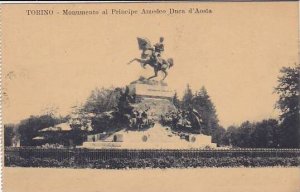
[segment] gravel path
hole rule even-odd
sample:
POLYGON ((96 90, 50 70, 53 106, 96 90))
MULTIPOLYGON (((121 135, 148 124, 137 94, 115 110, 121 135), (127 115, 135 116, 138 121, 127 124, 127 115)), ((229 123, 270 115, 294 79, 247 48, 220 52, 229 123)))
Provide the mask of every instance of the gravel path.
POLYGON ((300 191, 300 168, 212 168, 180 169, 168 169, 164 170, 156 169, 149 169, 143 170, 139 169, 129 170, 105 170, 83 169, 66 169, 44 168, 4 168, 4 179, 3 186, 5 192, 85 192, 132 192, 137 191, 142 192, 167 191, 174 192, 178 191, 197 192, 253 192, 295 192, 300 191))

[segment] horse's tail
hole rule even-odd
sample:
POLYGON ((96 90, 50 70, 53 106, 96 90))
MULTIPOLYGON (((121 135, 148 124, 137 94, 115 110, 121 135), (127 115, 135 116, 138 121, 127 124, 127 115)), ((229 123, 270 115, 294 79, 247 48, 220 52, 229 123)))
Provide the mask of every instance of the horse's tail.
POLYGON ((168 58, 167 61, 169 64, 169 68, 170 68, 175 65, 174 64, 173 58, 168 58))

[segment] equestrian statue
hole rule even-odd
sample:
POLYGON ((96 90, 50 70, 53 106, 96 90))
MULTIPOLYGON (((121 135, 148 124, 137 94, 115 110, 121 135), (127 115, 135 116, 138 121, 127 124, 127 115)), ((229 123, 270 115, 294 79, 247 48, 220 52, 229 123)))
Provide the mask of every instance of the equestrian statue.
POLYGON ((144 69, 146 65, 147 65, 151 66, 154 70, 154 75, 148 78, 148 80, 149 80, 158 76, 158 72, 160 71, 164 73, 163 81, 166 78, 168 74, 167 70, 171 68, 174 64, 173 59, 171 58, 165 59, 161 56, 164 51, 164 42, 163 44, 164 38, 160 36, 160 41, 157 43, 152 47, 151 43, 147 38, 143 38, 139 37, 137 39, 140 51, 141 50, 142 50, 141 57, 132 59, 128 64, 130 64, 135 61, 139 62, 144 69))

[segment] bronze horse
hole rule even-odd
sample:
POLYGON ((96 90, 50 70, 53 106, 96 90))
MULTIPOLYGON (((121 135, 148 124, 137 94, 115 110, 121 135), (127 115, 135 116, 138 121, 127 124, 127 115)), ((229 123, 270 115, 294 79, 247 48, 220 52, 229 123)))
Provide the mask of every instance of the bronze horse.
POLYGON ((153 55, 154 54, 152 50, 150 55, 152 56, 145 56, 141 58, 135 58, 131 60, 128 64, 130 64, 135 61, 139 62, 142 66, 144 69, 146 65, 147 65, 151 66, 154 70, 154 75, 148 78, 148 80, 149 80, 158 76, 158 72, 161 71, 164 73, 164 76, 162 80, 163 80, 167 77, 168 73, 167 70, 171 68, 174 65, 173 60, 172 58, 168 58, 167 60, 162 58, 161 57, 160 62, 157 61, 153 55))

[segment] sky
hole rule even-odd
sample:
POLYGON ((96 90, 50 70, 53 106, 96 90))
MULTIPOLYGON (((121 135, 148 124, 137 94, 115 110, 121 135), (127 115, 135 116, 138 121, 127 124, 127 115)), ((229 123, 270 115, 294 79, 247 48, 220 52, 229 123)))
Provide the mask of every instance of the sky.
MULTIPOLYGON (((25 11, 29 6, 23 5, 18 7, 9 5, 2 9, 3 20, 3 73, 3 89, 5 93, 3 109, 4 117, 4 123, 16 123, 29 116, 41 114, 49 107, 57 108, 59 114, 66 115, 71 111, 71 107, 84 102, 95 87, 125 86, 142 76, 149 77, 153 72, 151 68, 143 69, 138 63, 126 64, 131 58, 140 57, 136 37, 147 37, 153 43, 157 42, 160 36, 165 37, 165 57, 173 57, 175 65, 169 71, 169 75, 166 80, 170 88, 177 91, 181 96, 188 83, 195 92, 205 86, 216 108, 221 125, 226 127, 233 124, 237 125, 246 120, 257 121, 267 118, 277 118, 279 113, 274 107, 278 96, 273 93, 279 74, 279 70, 284 66, 293 66, 298 60, 298 9, 297 2, 278 2, 274 3, 244 3, 220 4, 216 3, 162 4, 127 4, 124 8, 132 8, 137 9, 146 8, 153 9, 158 7, 163 9, 199 7, 212 9, 213 14, 177 15, 97 16, 65 16, 61 15, 47 16, 26 16, 25 11)), ((85 10, 111 8, 120 8, 120 4, 101 4, 91 5, 42 5, 60 12, 64 9, 85 10)))

